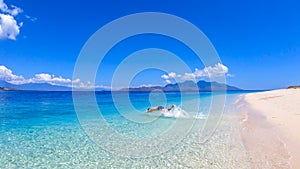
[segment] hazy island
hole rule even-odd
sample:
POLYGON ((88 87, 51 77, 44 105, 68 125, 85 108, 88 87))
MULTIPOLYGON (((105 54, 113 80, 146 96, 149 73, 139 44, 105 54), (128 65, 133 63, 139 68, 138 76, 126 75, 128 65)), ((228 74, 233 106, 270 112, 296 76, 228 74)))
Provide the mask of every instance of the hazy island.
MULTIPOLYGON (((240 89, 240 88, 221 83, 215 82, 209 82, 201 80, 201 81, 196 82, 192 81, 186 81, 178 83, 170 84, 168 84, 164 86, 154 86, 148 87, 144 86, 138 87, 134 87, 124 88, 119 91, 123 91, 146 92, 148 91, 159 90, 167 92, 184 91, 238 91, 243 89, 240 89)), ((72 91, 72 87, 61 86, 53 85, 46 83, 31 83, 16 85, 18 84, 12 84, 5 81, 0 81, 1 90, 28 90, 49 91, 72 91)), ((110 91, 109 89, 99 88, 95 88, 95 91, 110 91)))
POLYGON ((215 82, 208 82, 201 80, 197 82, 191 81, 187 81, 179 83, 169 84, 168 84, 164 86, 158 86, 144 87, 128 88, 124 88, 120 90, 123 91, 137 91, 135 92, 142 91, 148 91, 159 90, 168 92, 171 91, 238 91, 243 89, 241 89, 236 87, 221 83, 215 82))
POLYGON ((19 89, 7 87, 0 87, 0 91, 12 91, 17 90, 19 89))

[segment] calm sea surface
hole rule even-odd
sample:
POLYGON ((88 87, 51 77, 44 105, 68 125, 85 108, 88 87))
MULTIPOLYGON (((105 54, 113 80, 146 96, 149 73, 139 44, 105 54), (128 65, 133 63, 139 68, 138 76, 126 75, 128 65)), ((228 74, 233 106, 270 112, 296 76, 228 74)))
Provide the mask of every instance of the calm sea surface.
POLYGON ((164 94, 159 92, 146 93, 129 93, 129 95, 119 92, 112 94, 108 92, 96 92, 97 105, 94 104, 87 91, 74 93, 77 102, 76 113, 71 92, 11 91, 1 91, 0 99, 0 168, 249 168, 250 164, 238 132, 239 128, 238 120, 235 113, 234 102, 240 94, 250 93, 246 92, 211 93, 207 92, 198 94, 190 93, 183 94, 176 92, 164 94), (205 143, 200 143, 199 138, 206 119, 211 109, 213 97, 226 98, 225 111, 216 131, 205 143), (148 114, 144 111, 150 106, 156 105, 169 106, 175 104, 188 114, 187 118, 166 117, 158 113, 148 114))

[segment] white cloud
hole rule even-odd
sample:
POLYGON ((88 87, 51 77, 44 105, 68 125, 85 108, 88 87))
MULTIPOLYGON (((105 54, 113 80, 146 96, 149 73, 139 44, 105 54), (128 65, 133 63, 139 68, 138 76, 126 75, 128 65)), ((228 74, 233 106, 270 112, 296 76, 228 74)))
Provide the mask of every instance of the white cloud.
POLYGON ((107 89, 111 89, 111 87, 110 86, 100 85, 95 85, 89 81, 87 82, 81 82, 80 79, 75 79, 72 84, 67 87, 72 87, 78 89, 91 89, 100 88, 107 89))
POLYGON ((0 8, 1 12, 4 12, 9 13, 9 11, 10 11, 8 7, 4 2, 3 0, 0 0, 0 8))
POLYGON ((143 84, 137 87, 152 87, 159 86, 161 85, 149 84, 143 84))
POLYGON ((71 79, 60 77, 62 76, 57 77, 57 76, 44 73, 40 73, 42 74, 36 74, 34 78, 31 78, 27 80, 27 83, 48 83, 54 85, 62 85, 66 86, 71 84, 72 82, 72 80, 71 79))
POLYGON ((0 65, 0 80, 9 81, 7 82, 12 81, 17 81, 15 82, 23 81, 25 80, 23 76, 19 76, 14 74, 13 73, 11 70, 6 67, 2 65, 1 67, 0 65))
POLYGON ((197 67, 194 72, 185 73, 181 75, 182 74, 177 74, 174 72, 162 75, 161 78, 165 80, 166 83, 171 83, 171 79, 175 79, 175 80, 180 82, 183 81, 190 80, 194 81, 200 78, 214 78, 224 76, 233 77, 233 75, 232 74, 228 74, 229 68, 224 65, 220 63, 218 63, 213 66, 209 66, 204 68, 204 69, 199 70, 197 67))
POLYGON ((11 4, 12 9, 9 9, 8 12, 9 13, 14 16, 17 16, 18 14, 23 12, 24 11, 20 8, 16 6, 12 5, 11 4))
POLYGON ((60 76, 50 75, 51 74, 43 73, 35 74, 35 76, 31 78, 27 79, 22 76, 13 74, 12 70, 11 70, 6 67, 2 65, 1 67, 0 65, 0 80, 3 80, 13 84, 18 84, 37 83, 48 83, 48 84, 61 86, 72 87, 80 89, 84 89, 101 88, 109 89, 112 87, 100 85, 94 85, 93 83, 89 82, 82 82, 79 78, 72 80, 68 78, 64 78, 60 76))
POLYGON ((11 5, 11 8, 8 7, 7 4, 5 4, 3 0, 0 0, 0 9, 3 13, 7 13, 13 16, 19 15, 18 14, 23 12, 24 11, 20 8, 14 5, 11 5))
POLYGON ((168 75, 165 74, 160 77, 166 80, 171 78, 175 78, 177 76, 175 72, 172 72, 168 73, 168 75))
POLYGON ((194 72, 197 78, 198 77, 203 77, 207 76, 207 72, 206 74, 204 70, 200 70, 197 68, 195 68, 195 72, 194 72))
POLYGON ((8 7, 3 1, 4 0, 0 0, 0 9, 1 11, 5 11, 9 8, 8 7))
POLYGON ((169 84, 172 82, 169 80, 165 80, 166 83, 169 84))
POLYGON ((164 80, 169 79, 169 76, 164 74, 164 75, 161 76, 161 78, 166 79, 164 80))
POLYGON ((33 22, 34 22, 38 19, 36 17, 28 16, 30 15, 25 15, 25 19, 26 18, 32 21, 33 22))
POLYGON ((23 23, 23 22, 18 23, 15 18, 18 14, 23 12, 24 11, 20 8, 13 5, 9 8, 4 2, 3 0, 0 0, 0 40, 7 39, 16 40, 17 35, 20 33, 20 27, 22 27, 23 23))
POLYGON ((176 77, 176 73, 175 72, 171 72, 167 75, 171 78, 175 78, 176 77))
POLYGON ((214 66, 213 67, 211 66, 204 68, 204 72, 208 74, 208 76, 213 78, 222 76, 226 75, 227 72, 228 74, 228 67, 227 67, 224 65, 220 63, 219 63, 214 66))
POLYGON ((16 36, 20 33, 20 28, 23 23, 22 23, 19 25, 18 25, 16 20, 10 15, 6 14, 0 14, 0 39, 7 39, 16 40, 16 36))
POLYGON ((183 73, 185 74, 179 77, 180 81, 184 81, 189 80, 195 81, 196 79, 195 80, 196 76, 194 73, 183 73))

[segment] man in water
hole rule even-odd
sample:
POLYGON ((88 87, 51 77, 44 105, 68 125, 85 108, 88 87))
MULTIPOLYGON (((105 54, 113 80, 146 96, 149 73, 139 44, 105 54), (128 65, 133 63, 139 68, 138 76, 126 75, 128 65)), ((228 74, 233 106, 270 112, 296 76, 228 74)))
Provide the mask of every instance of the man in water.
POLYGON ((151 107, 147 109, 147 113, 150 113, 154 111, 162 111, 167 110, 169 113, 173 108, 177 107, 173 104, 168 108, 164 108, 163 106, 159 106, 151 107))

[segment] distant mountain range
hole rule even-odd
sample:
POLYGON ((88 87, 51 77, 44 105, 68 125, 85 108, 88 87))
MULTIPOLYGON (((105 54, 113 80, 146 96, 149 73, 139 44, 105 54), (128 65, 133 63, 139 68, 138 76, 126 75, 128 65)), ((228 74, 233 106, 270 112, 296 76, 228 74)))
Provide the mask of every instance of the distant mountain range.
POLYGON ((22 84, 18 85, 9 83, 5 81, 0 81, 0 87, 12 90, 32 90, 49 91, 71 91, 72 89, 73 88, 62 86, 57 86, 46 83, 32 83, 22 84))
MULTIPOLYGON (((12 84, 2 80, 0 80, 0 90, 26 90, 43 91, 72 91, 72 89, 71 87, 61 86, 53 85, 46 83, 31 83, 16 85, 17 84, 12 84)), ((98 91, 102 91, 107 89, 101 88, 97 88, 94 90, 98 91)), ((80 89, 83 90, 89 90, 87 89, 80 89)))
MULTIPOLYGON (((181 83, 169 84, 165 86, 140 87, 134 88, 124 88, 119 91, 150 91, 154 90, 171 91, 226 91, 230 91, 243 90, 236 87, 216 82, 213 82, 199 81, 196 83, 192 81, 186 81, 181 83)), ((33 83, 23 84, 17 85, 9 83, 5 81, 0 81, 0 90, 28 90, 49 91, 70 91, 73 89, 70 87, 52 85, 47 83, 33 83)), ((106 89, 101 88, 97 88, 96 91, 102 91, 106 89)))
POLYGON ((232 86, 216 82, 213 82, 199 81, 196 83, 192 81, 186 81, 181 83, 169 84, 167 85, 162 87, 162 86, 143 87, 131 88, 124 88, 120 90, 123 91, 150 91, 154 90, 171 91, 233 91, 242 90, 242 89, 232 86))

